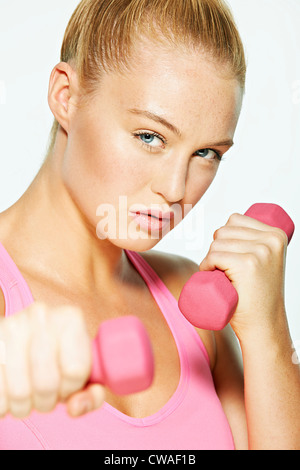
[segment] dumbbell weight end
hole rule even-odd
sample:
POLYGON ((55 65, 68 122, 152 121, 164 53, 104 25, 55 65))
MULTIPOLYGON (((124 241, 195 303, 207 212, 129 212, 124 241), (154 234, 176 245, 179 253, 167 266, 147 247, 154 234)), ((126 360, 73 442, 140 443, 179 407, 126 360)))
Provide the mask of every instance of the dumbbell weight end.
MULTIPOLYGON (((238 294, 229 280, 223 272, 218 270, 212 271, 203 271, 193 274, 183 288, 179 298, 178 305, 180 310, 190 323, 199 328, 204 329, 217 331, 223 329, 230 321, 236 309, 238 301, 238 294)), ((289 243, 293 235, 295 227, 293 222, 286 212, 278 205, 266 203, 260 203, 252 205, 245 215, 260 221, 268 225, 282 229, 287 235, 289 243)))
POLYGON ((145 390, 151 386, 154 375, 154 364, 152 348, 148 335, 141 321, 136 316, 125 316, 103 322, 100 327, 97 336, 92 343, 92 369, 89 383, 97 383, 105 385, 114 393, 118 395, 126 395, 136 393, 145 390))

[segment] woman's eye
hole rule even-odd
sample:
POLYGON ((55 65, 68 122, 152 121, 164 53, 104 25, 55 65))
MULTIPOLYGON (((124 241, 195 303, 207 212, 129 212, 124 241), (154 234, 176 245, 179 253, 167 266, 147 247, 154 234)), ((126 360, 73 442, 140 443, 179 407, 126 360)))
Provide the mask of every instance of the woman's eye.
POLYGON ((153 133, 149 133, 146 132, 142 133, 138 133, 134 135, 143 143, 152 148, 159 148, 159 147, 163 148, 165 143, 163 139, 160 135, 153 133))
POLYGON ((212 160, 216 159, 221 160, 222 158, 220 154, 217 151, 209 149, 202 149, 195 152, 195 155, 203 158, 208 160, 212 160))
POLYGON ((148 134, 144 134, 140 135, 141 140, 147 144, 151 144, 153 143, 155 139, 157 139, 154 135, 148 134))

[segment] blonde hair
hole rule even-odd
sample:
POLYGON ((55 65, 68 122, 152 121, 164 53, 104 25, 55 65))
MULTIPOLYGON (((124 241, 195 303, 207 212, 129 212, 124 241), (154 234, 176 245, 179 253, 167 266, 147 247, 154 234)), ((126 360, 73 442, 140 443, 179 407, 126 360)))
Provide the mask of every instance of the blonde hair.
MULTIPOLYGON (((72 16, 66 29, 61 50, 61 61, 71 63, 75 68, 84 94, 88 96, 95 92, 100 83, 101 71, 109 72, 128 68, 130 56, 135 39, 144 36, 166 41, 177 46, 183 46, 198 48, 207 52, 215 59, 229 67, 233 76, 238 79, 243 90, 245 86, 246 63, 243 45, 230 9, 224 0, 82 0, 77 7, 72 16)), ((54 119, 49 141, 48 154, 53 150, 59 123, 54 119)))

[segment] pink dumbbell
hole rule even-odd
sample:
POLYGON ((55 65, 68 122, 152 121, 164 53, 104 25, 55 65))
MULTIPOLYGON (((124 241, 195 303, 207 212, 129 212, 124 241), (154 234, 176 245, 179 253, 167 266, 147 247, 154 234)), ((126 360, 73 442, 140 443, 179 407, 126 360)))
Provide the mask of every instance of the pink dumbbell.
MULTIPOLYGON (((229 323, 236 309, 238 301, 238 294, 225 274, 222 271, 217 270, 213 271, 202 271, 194 274, 185 285, 180 295, 178 303, 180 310, 187 319, 195 326, 202 329, 213 330, 221 330, 229 323)), ((293 235, 295 227, 293 222, 286 212, 278 205, 263 203, 255 204, 247 211, 245 215, 262 222, 268 225, 282 229, 287 234, 289 243, 293 235)))
POLYGON ((139 392, 148 388, 151 384, 153 380, 154 370, 154 364, 151 344, 145 328, 139 319, 133 316, 126 316, 107 321, 101 324, 96 338, 92 343, 92 355, 93 359, 91 376, 88 383, 99 383, 109 387, 111 391, 119 395, 125 395, 139 392))

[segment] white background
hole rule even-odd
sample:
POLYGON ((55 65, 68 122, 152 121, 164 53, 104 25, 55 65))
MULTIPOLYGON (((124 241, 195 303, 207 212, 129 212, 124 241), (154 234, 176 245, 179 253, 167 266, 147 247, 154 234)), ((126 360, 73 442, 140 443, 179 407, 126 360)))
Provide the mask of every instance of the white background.
MULTIPOLYGON (((247 90, 241 117, 235 139, 236 144, 222 164, 219 175, 207 194, 182 224, 160 242, 155 249, 179 254, 200 262, 207 252, 215 229, 225 224, 230 214, 234 212, 244 213, 253 202, 274 202, 283 206, 292 217, 296 225, 296 231, 288 252, 286 283, 286 301, 289 322, 293 340, 300 352, 300 296, 299 289, 300 231, 300 211, 299 207, 300 193, 300 55, 300 0, 229 0, 245 46, 248 64, 247 90)), ((58 63, 63 35, 68 21, 79 0, 0 0, 0 211, 6 209, 21 196, 38 170, 44 157, 53 117, 48 107, 47 96, 49 77, 53 66, 58 63)))

